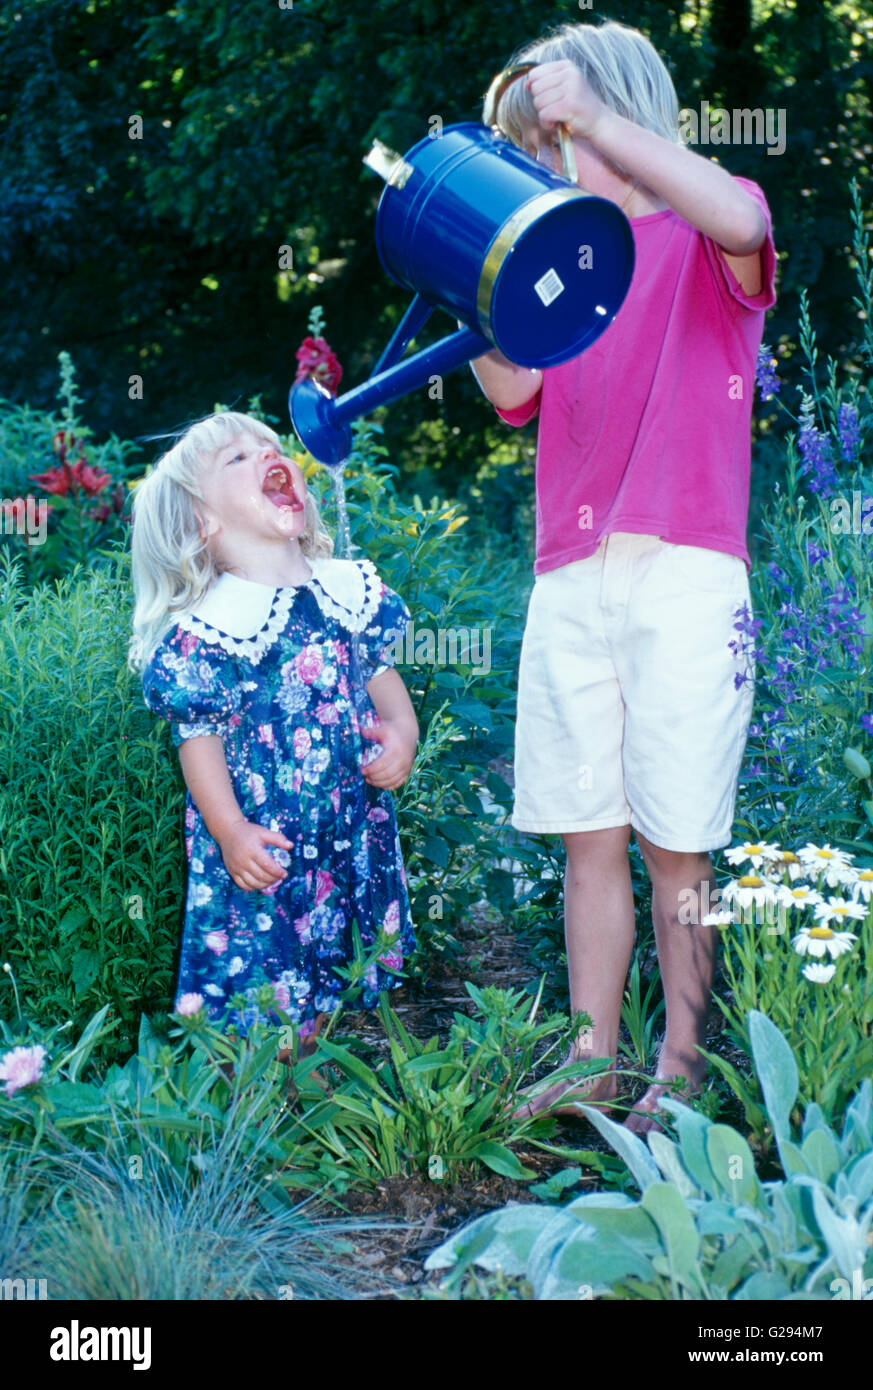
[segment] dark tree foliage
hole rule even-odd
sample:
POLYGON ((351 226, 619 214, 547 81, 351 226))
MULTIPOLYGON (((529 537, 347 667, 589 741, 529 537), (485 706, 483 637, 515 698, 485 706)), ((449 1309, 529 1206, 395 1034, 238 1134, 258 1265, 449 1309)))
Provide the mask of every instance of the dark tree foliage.
MULTIPOLYGON (((365 377, 409 296, 381 270, 372 236, 381 183, 361 162, 375 135, 401 151, 428 133, 428 119, 477 120, 488 80, 520 44, 555 22, 612 18, 641 27, 667 59, 683 106, 770 107, 786 111, 787 149, 777 158, 760 146, 709 147, 731 171, 757 179, 768 194, 782 258, 781 301, 768 328, 769 341, 794 338, 799 289, 809 287, 823 352, 843 357, 856 336, 849 255, 848 178, 869 181, 872 0, 844 3, 731 0, 620 0, 605 10, 530 0, 476 0, 463 6, 437 0, 296 0, 287 10, 274 0, 66 0, 23 0, 0 13, 0 255, 4 277, 0 394, 46 406, 55 394, 57 352, 66 347, 77 364, 92 426, 136 437, 166 430, 223 402, 240 404, 256 392, 284 424, 286 392, 311 305, 324 305, 328 335, 346 368, 344 388, 365 377), (282 246, 293 248, 294 274, 278 273, 282 246), (143 378, 143 400, 129 399, 129 377, 143 378)), ((449 378, 442 403, 421 392, 391 408, 385 423, 393 454, 410 471, 442 465, 441 487, 449 490, 473 472, 500 431, 466 371, 449 378)), ((452 325, 440 314, 433 321, 434 337, 452 325)))

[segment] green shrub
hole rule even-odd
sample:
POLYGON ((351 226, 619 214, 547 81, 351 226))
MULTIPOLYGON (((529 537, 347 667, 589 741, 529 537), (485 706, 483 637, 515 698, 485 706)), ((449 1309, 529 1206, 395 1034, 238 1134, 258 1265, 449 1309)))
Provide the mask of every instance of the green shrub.
POLYGON ((0 954, 13 968, 29 1015, 44 1028, 70 1018, 76 1028, 101 1005, 108 1002, 120 1025, 115 1045, 131 1050, 140 1013, 167 1007, 180 934, 184 881, 181 774, 165 734, 144 705, 138 683, 126 667, 130 606, 127 556, 119 554, 110 569, 75 572, 49 586, 26 591, 20 561, 0 566, 0 760, 5 772, 0 808, 0 954))

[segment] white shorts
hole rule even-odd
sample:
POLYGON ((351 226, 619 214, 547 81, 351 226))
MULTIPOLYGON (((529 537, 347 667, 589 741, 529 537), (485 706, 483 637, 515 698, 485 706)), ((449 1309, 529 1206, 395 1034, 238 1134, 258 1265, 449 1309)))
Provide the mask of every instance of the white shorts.
POLYGON ((530 600, 520 662, 516 732, 514 828, 533 833, 568 833, 630 825, 657 846, 679 852, 706 852, 730 843, 738 779, 753 702, 752 679, 736 687, 735 676, 750 665, 731 651, 737 608, 751 604, 746 566, 740 557, 695 546, 676 545, 650 535, 617 532, 604 537, 594 555, 537 576, 530 600))

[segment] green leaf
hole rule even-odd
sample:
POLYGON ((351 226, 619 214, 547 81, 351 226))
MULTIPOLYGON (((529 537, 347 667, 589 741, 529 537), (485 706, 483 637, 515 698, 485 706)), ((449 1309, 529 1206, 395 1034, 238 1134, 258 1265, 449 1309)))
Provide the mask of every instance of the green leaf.
POLYGON ((755 1203, 759 1195, 759 1185, 755 1170, 753 1154, 746 1140, 733 1128, 725 1125, 713 1124, 707 1132, 705 1137, 706 1151, 714 1176, 725 1193, 735 1203, 755 1203))
POLYGON ((869 780, 873 774, 873 770, 869 761, 859 750, 853 747, 847 747, 843 753, 843 760, 849 772, 859 780, 869 780))
POLYGON ((665 1180, 672 1183, 684 1198, 698 1196, 699 1190, 683 1166, 680 1151, 676 1144, 665 1135, 653 1129, 647 1136, 649 1147, 656 1162, 665 1180))
POLYGON ((778 1145, 790 1137, 790 1116, 798 1093, 798 1070, 790 1045, 777 1027, 763 1014, 756 1010, 750 1010, 748 1016, 749 1035, 753 1057, 774 1136, 778 1145))
POLYGON ((431 836, 426 838, 415 847, 421 856, 443 868, 448 868, 450 853, 449 847, 445 840, 431 836))
POLYGON ((671 1277, 700 1296, 702 1282, 698 1262, 700 1238, 692 1216, 676 1188, 666 1183, 658 1182, 650 1185, 643 1194, 641 1204, 658 1226, 665 1249, 671 1277))
POLYGON ((647 1148, 639 1138, 601 1113, 593 1107, 581 1104, 579 1108, 624 1161, 641 1190, 645 1191, 649 1184, 660 1181, 661 1175, 647 1148))
POLYGON ((72 965, 72 978, 77 993, 83 993, 89 988, 96 978, 101 964, 101 956, 96 952, 83 947, 74 954, 72 965))
POLYGON ((89 1083, 61 1081, 52 1086, 49 1093, 52 1102, 58 1110, 77 1116, 104 1112, 107 1108, 105 1099, 99 1088, 89 1083))
POLYGON ((517 1156, 509 1148, 492 1141, 482 1141, 471 1152, 471 1157, 482 1162, 488 1167, 502 1176, 520 1181, 536 1176, 535 1171, 523 1166, 517 1156))
POLYGON ((801 1151, 811 1174, 827 1186, 832 1178, 842 1167, 842 1156, 836 1143, 829 1130, 817 1128, 810 1132, 801 1146, 801 1151))

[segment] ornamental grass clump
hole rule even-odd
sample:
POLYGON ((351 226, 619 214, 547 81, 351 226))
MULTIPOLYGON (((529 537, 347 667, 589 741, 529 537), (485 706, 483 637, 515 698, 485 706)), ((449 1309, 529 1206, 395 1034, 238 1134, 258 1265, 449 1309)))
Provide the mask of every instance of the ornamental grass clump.
MULTIPOLYGON (((830 845, 807 844, 795 852, 781 849, 777 843, 748 842, 725 851, 726 857, 739 873, 722 888, 718 910, 703 918, 703 923, 722 929, 724 972, 731 988, 728 999, 717 997, 731 1040, 750 1056, 748 1013, 755 1008, 765 1013, 783 1031, 796 1056, 799 1072, 799 1103, 817 1102, 828 1119, 841 1114, 849 1097, 873 1067, 873 868, 856 864, 852 854, 830 845)), ((747 1119, 758 1137, 763 1137, 766 1120, 755 1078, 745 1078, 723 1058, 706 1054, 743 1102, 747 1119)))

